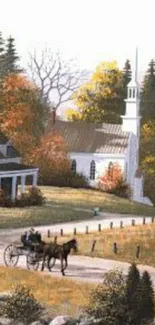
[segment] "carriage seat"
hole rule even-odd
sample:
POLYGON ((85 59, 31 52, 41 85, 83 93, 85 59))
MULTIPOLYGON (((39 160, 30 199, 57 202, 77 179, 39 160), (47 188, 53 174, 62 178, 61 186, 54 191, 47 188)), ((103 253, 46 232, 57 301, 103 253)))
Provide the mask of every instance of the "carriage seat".
POLYGON ((31 232, 28 234, 26 231, 25 234, 21 235, 21 241, 24 246, 25 248, 25 246, 28 247, 33 247, 39 245, 41 242, 41 234, 36 231, 35 233, 31 232))

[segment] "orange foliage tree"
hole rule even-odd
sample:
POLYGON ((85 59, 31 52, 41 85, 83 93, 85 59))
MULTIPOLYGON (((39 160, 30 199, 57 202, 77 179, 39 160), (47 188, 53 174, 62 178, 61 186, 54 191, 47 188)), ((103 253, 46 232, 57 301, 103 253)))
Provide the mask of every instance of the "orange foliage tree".
POLYGON ((128 199, 131 195, 131 192, 129 186, 126 182, 124 178, 124 174, 120 166, 116 163, 117 164, 109 164, 109 166, 108 168, 103 175, 99 179, 98 185, 100 189, 106 192, 115 194, 122 197, 127 197, 128 199))
MULTIPOLYGON (((47 134, 43 135, 38 146, 33 149, 31 153, 31 154, 28 155, 27 160, 29 163, 39 167, 40 173, 40 182, 46 184, 50 184, 57 179, 70 172, 70 162, 68 158, 67 157, 67 152, 64 141, 62 137, 57 131, 54 131, 47 134)), ((57 184, 59 181, 58 179, 57 184)))
POLYGON ((48 115, 48 108, 43 102, 40 97, 39 92, 36 86, 29 81, 24 75, 15 74, 11 74, 5 78, 2 87, 0 102, 0 117, 1 129, 12 141, 15 146, 23 156, 36 144, 41 135, 44 131, 44 125, 48 115))

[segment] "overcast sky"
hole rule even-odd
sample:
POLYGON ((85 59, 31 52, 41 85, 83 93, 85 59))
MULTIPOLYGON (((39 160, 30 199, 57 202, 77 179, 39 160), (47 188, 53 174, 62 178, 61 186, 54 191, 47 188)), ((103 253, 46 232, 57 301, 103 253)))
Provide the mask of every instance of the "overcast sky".
POLYGON ((28 59, 28 52, 32 52, 35 48, 38 52, 47 46, 53 50, 60 49, 65 58, 77 58, 81 68, 93 70, 98 63, 105 60, 117 60, 121 68, 127 58, 134 60, 136 45, 139 49, 139 71, 145 70, 150 59, 155 58, 155 0, 88 0, 0 0, 0 29, 5 37, 11 35, 15 38, 18 52, 22 60, 22 64, 26 67, 28 59))

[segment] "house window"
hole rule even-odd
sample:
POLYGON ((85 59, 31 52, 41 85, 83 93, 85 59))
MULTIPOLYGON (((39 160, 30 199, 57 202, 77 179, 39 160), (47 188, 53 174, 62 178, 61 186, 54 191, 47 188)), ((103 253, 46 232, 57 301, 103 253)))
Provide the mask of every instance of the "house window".
POLYGON ((90 180, 94 180, 95 179, 95 175, 96 169, 95 161, 93 161, 95 160, 91 161, 90 168, 90 180))
POLYGON ((77 165, 76 160, 72 160, 72 163, 71 168, 72 172, 76 174, 76 169, 77 165))
POLYGON ((10 158, 14 156, 13 147, 10 145, 8 145, 7 148, 7 152, 6 153, 7 157, 11 157, 10 158))

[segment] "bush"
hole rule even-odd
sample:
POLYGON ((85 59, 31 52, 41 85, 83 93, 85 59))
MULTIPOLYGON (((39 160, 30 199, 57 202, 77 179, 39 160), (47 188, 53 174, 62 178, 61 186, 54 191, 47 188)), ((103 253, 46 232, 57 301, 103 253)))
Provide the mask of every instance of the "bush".
POLYGON ((44 309, 41 305, 35 298, 31 292, 30 294, 30 289, 24 286, 18 285, 14 290, 12 294, 8 296, 4 304, 1 308, 1 313, 3 313, 3 317, 6 317, 10 319, 16 324, 19 322, 21 322, 26 325, 30 324, 32 322, 37 320, 43 315, 44 309))
POLYGON ((154 297, 154 293, 153 289, 152 282, 148 273, 146 272, 143 273, 142 277, 140 277, 140 274, 135 264, 132 264, 129 269, 128 274, 126 277, 121 272, 117 271, 112 271, 105 273, 104 277, 103 284, 99 285, 96 289, 92 291, 89 302, 85 309, 86 314, 100 321, 100 325, 141 325, 146 324, 153 320, 155 312, 154 297))
POLYGON ((41 205, 45 203, 45 198, 43 194, 39 188, 35 187, 31 187, 28 189, 28 193, 22 193, 19 199, 16 200, 16 206, 22 207, 27 206, 34 206, 41 205))
POLYGON ((14 204, 11 200, 11 197, 10 199, 4 190, 0 188, 0 206, 3 207, 10 207, 14 206, 14 204))
POLYGON ((52 176, 48 176, 46 179, 45 177, 39 180, 39 183, 42 185, 47 185, 64 187, 83 188, 89 188, 88 180, 84 175, 77 173, 76 174, 71 171, 67 171, 69 172, 57 174, 52 176))
POLYGON ((99 189, 105 192, 117 195, 117 196, 125 198, 130 198, 131 196, 131 189, 129 185, 126 182, 124 178, 124 175, 122 171, 120 166, 117 164, 115 164, 108 168, 108 170, 106 170, 103 176, 99 178, 99 182, 98 185, 99 189))

